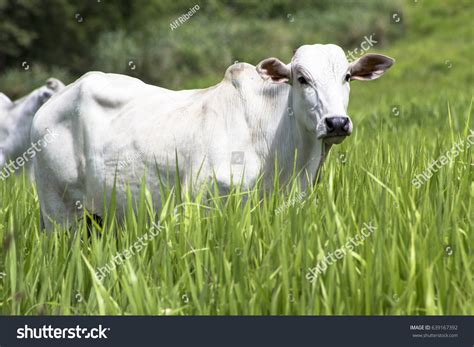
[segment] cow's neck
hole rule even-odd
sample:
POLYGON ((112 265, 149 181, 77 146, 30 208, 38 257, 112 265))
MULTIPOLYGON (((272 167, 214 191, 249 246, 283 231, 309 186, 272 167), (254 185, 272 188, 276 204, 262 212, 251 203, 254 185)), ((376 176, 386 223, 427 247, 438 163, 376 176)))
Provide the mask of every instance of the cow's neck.
POLYGON ((249 125, 256 143, 257 152, 262 161, 262 166, 267 183, 271 184, 273 175, 275 171, 275 160, 277 160, 280 173, 280 182, 285 183, 290 179, 295 168, 296 173, 301 173, 301 183, 303 188, 310 182, 314 182, 316 176, 324 155, 322 142, 316 139, 314 132, 308 131, 298 120, 298 116, 293 109, 291 87, 286 84, 274 89, 270 99, 263 98, 270 104, 263 106, 264 111, 250 117, 247 121, 255 123, 249 125), (294 160, 296 152, 296 166, 294 160))
POLYGON ((27 144, 29 143, 29 134, 34 115, 41 105, 38 101, 37 95, 34 94, 38 91, 34 91, 34 92, 23 98, 14 102, 9 112, 9 121, 11 125, 11 129, 15 132, 16 138, 21 139, 27 144))
MULTIPOLYGON (((11 113, 14 121, 20 123, 25 123, 25 119, 23 119, 25 114, 29 114, 30 115, 35 114, 41 105, 38 99, 39 99, 38 95, 36 94, 40 91, 36 90, 28 95, 12 103, 11 113)), ((29 117, 29 121, 32 121, 32 117, 29 117)))

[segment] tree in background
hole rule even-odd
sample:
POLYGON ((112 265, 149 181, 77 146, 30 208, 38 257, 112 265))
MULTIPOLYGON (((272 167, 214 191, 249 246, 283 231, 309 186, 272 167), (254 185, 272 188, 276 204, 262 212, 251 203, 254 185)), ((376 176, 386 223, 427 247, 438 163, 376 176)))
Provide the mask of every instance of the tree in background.
POLYGON ((172 87, 188 87, 216 82, 223 74, 226 68, 236 60, 256 63, 271 54, 288 60, 291 56, 293 49, 304 43, 333 42, 349 48, 359 42, 363 36, 375 31, 380 42, 397 36, 396 27, 389 23, 389 13, 395 8, 400 8, 400 1, 381 1, 371 0, 361 1, 301 0, 296 3, 290 0, 259 1, 255 0, 210 0, 206 1, 188 0, 151 0, 147 1, 109 0, 80 1, 70 0, 0 0, 0 90, 11 95, 21 95, 52 74, 71 82, 87 71, 96 70, 129 74, 140 78, 147 82, 172 87), (198 3, 200 10, 189 20, 172 31, 169 24, 198 3), (27 75, 21 70, 24 61, 30 68, 27 75))
POLYGON ((45 0, 41 1, 23 0, 0 0, 0 67, 3 69, 7 67, 16 67, 24 60, 29 60, 36 63, 48 65, 55 65, 66 68, 72 72, 80 72, 87 68, 93 54, 92 48, 102 32, 113 30, 123 26, 126 22, 126 17, 130 15, 130 6, 127 1, 114 0, 113 2, 107 1, 94 1, 80 2, 72 0, 45 0))

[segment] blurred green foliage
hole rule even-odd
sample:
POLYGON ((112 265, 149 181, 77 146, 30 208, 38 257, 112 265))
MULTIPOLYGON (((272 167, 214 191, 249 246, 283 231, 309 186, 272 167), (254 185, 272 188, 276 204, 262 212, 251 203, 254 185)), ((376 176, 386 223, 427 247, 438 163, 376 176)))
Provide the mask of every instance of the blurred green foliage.
MULTIPOLYGON (((390 97, 404 98, 425 92, 428 88, 434 91, 455 91, 457 86, 473 86, 473 4, 471 0, 358 0, 301 0, 297 1, 283 0, 264 1, 250 0, 179 0, 151 1, 99 0, 80 2, 69 0, 0 0, 0 91, 14 98, 20 97, 43 83, 50 76, 58 77, 66 83, 72 82, 86 72, 95 70, 125 74, 137 77, 148 83, 174 89, 205 87, 217 83, 222 77, 227 67, 237 60, 255 64, 267 57, 275 56, 285 61, 290 61, 294 49, 303 44, 334 42, 349 51, 359 47, 365 36, 373 35, 377 43, 370 51, 394 55, 397 60, 397 68, 390 72, 391 80, 387 82, 393 85, 393 79, 404 88, 395 88, 390 97), (169 25, 197 4, 200 8, 193 16, 173 30, 169 25), (447 64, 455 65, 453 69, 446 69, 447 64)), ((364 95, 373 95, 386 81, 363 85, 364 95)), ((357 95, 359 87, 354 85, 354 91, 357 95)))
POLYGON ((395 26, 391 21, 391 12, 403 13, 403 2, 399 0, 332 1, 328 0, 281 0, 265 1, 249 0, 199 1, 175 0, 157 1, 92 0, 79 2, 71 0, 0 0, 0 90, 12 97, 18 97, 36 86, 40 76, 45 79, 58 71, 66 83, 73 81, 88 71, 98 70, 132 75, 151 83, 170 88, 186 88, 209 85, 220 80, 226 68, 238 60, 255 64, 266 57, 275 56, 288 61, 294 49, 303 44, 333 42, 347 49, 359 46, 365 35, 375 34, 378 44, 382 46, 395 40, 404 34, 404 23, 395 26), (172 31, 169 25, 197 4, 200 9, 188 20, 172 31), (25 71, 22 65, 25 61, 31 68, 25 71), (11 84, 15 79, 18 83, 11 84))

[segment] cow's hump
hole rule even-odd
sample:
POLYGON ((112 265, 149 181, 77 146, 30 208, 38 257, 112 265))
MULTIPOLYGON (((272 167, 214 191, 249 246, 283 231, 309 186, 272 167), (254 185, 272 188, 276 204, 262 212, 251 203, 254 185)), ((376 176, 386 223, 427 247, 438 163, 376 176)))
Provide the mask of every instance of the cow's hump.
POLYGON ((237 89, 245 84, 255 85, 253 84, 261 84, 262 80, 256 71, 255 66, 247 63, 237 63, 232 65, 227 69, 225 74, 224 81, 232 83, 237 89))

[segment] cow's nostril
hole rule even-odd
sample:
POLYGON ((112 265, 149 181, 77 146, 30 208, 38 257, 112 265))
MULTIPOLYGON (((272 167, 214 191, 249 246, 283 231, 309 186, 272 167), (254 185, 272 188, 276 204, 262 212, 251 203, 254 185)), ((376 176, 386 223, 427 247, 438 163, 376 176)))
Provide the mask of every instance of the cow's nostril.
POLYGON ((334 124, 332 119, 330 118, 326 118, 325 121, 328 133, 329 132, 330 132, 334 130, 334 124))
POLYGON ((327 117, 324 119, 326 127, 326 132, 328 136, 345 136, 349 135, 351 123, 349 117, 345 116, 333 116, 331 117, 327 117))
POLYGON ((345 118, 343 122, 343 128, 342 126, 343 131, 348 132, 349 130, 350 122, 349 124, 349 119, 347 118, 345 118))

